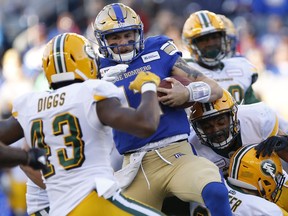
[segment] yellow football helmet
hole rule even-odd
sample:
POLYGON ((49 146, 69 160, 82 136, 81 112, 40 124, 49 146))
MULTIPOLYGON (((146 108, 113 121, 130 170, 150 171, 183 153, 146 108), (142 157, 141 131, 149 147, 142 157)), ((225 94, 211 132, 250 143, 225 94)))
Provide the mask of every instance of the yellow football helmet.
POLYGON ((218 15, 221 19, 223 22, 226 29, 227 43, 227 53, 226 57, 231 57, 235 55, 237 46, 237 34, 236 29, 233 23, 230 19, 223 15, 219 14, 218 15))
POLYGON ((250 190, 258 191, 259 195, 264 198, 268 200, 276 203, 281 195, 283 186, 285 181, 285 177, 283 174, 282 167, 280 159, 276 153, 272 153, 271 157, 265 156, 256 155, 256 151, 254 148, 257 144, 245 146, 240 148, 235 152, 230 160, 229 173, 228 181, 232 184, 236 186, 250 190))
POLYGON ((190 121, 193 128, 196 133, 202 144, 206 145, 214 149, 223 149, 228 147, 232 145, 234 140, 240 135, 240 128, 239 123, 237 119, 237 110, 238 112, 237 104, 235 100, 227 90, 223 89, 223 97, 213 102, 208 103, 204 103, 196 102, 191 108, 190 121), (208 123, 210 119, 224 114, 229 114, 229 122, 230 122, 224 130, 223 129, 210 134, 205 133, 202 127, 204 121, 208 123), (225 140, 220 142, 213 141, 215 137, 220 136, 220 135, 225 136, 225 140))
POLYGON ((226 32, 224 24, 222 20, 214 13, 206 10, 202 10, 191 14, 189 18, 185 22, 183 28, 182 34, 182 38, 190 54, 194 61, 198 62, 211 67, 218 65, 220 61, 225 57, 226 53, 226 32), (198 39, 209 34, 213 34, 216 33, 221 33, 221 44, 216 47, 205 48, 201 50, 197 45, 197 39, 198 39))
POLYGON ((64 33, 56 36, 48 42, 45 48, 42 60, 42 66, 50 87, 53 88, 53 84, 61 82, 76 80, 84 81, 90 79, 96 79, 98 71, 97 57, 89 41, 84 37, 80 35, 73 33, 64 33))
POLYGON ((94 24, 94 33, 99 46, 99 52, 108 58, 119 63, 128 63, 135 59, 143 49, 144 45, 143 32, 143 25, 141 20, 138 14, 134 10, 127 6, 121 3, 114 3, 104 7, 99 13, 96 18, 94 24), (109 46, 106 39, 106 35, 118 32, 128 31, 129 30, 134 30, 136 35, 135 37, 135 41, 132 41, 127 44, 121 45, 113 44, 109 46), (117 54, 113 52, 114 47, 115 48, 119 49, 120 46, 133 46, 133 51, 129 53, 121 54, 117 54))

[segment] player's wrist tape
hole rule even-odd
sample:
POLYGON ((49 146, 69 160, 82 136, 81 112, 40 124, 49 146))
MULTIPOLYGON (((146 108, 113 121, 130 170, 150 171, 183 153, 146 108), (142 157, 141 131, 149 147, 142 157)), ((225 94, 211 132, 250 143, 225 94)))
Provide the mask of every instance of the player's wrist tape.
POLYGON ((143 93, 147 91, 152 91, 156 92, 157 90, 156 84, 153 82, 147 82, 143 84, 141 88, 141 93, 143 93))
POLYGON ((210 86, 207 83, 200 81, 196 82, 192 82, 188 85, 186 87, 188 90, 190 94, 189 102, 194 102, 192 101, 204 103, 209 101, 211 94, 211 90, 210 86))

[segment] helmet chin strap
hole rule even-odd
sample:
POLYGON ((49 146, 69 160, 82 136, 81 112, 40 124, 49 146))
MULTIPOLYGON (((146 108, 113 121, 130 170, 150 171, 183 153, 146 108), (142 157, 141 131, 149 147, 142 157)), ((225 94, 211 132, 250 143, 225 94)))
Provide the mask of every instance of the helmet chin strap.
POLYGON ((233 139, 231 132, 229 130, 229 137, 224 141, 220 143, 215 143, 211 142, 211 144, 214 148, 219 149, 223 149, 227 147, 232 139, 233 139))
POLYGON ((260 193, 263 198, 266 198, 266 193, 264 189, 263 188, 261 181, 261 180, 259 177, 258 184, 260 189, 260 193))
POLYGON ((132 60, 132 59, 135 55, 136 50, 134 50, 128 53, 120 54, 116 54, 109 48, 107 49, 109 49, 111 54, 112 54, 113 59, 117 61, 118 62, 128 62, 132 60))
POLYGON ((76 73, 81 77, 84 79, 82 80, 88 80, 87 76, 81 71, 78 69, 76 69, 75 72, 76 73))

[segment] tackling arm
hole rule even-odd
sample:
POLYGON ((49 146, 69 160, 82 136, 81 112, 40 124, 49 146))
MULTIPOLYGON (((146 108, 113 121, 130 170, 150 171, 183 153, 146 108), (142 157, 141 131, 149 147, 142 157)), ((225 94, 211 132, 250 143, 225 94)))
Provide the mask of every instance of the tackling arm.
POLYGON ((19 122, 12 116, 6 120, 0 121, 0 141, 1 141, 7 145, 9 145, 15 142, 24 137, 24 133, 22 128, 19 122))
MULTIPOLYGON (((176 75, 188 77, 194 84, 194 86, 196 82, 199 82, 199 86, 203 81, 202 85, 204 83, 203 87, 205 88, 209 88, 210 94, 209 98, 208 98, 207 102, 211 102, 216 100, 222 97, 223 91, 222 89, 216 81, 207 77, 202 73, 198 70, 189 66, 180 56, 175 63, 172 69, 172 75, 176 75)), ((186 98, 186 101, 191 99, 192 98, 191 94, 193 91, 194 87, 191 86, 190 97, 191 98, 186 98)))
POLYGON ((0 143, 0 166, 1 168, 8 167, 13 167, 19 165, 27 165, 33 168, 34 169, 40 169, 45 168, 46 160, 45 152, 43 150, 35 148, 30 149, 27 151, 24 150, 19 148, 14 148, 7 146, 6 146, 2 143, 0 143))
POLYGON ((141 102, 137 109, 123 107, 118 99, 114 98, 110 98, 97 102, 96 110, 99 118, 101 122, 105 125, 107 125, 119 130, 123 131, 142 138, 147 137, 151 135, 157 130, 160 119, 160 115, 161 111, 157 97, 156 88, 160 82, 160 78, 156 75, 150 72, 140 72, 136 77, 134 81, 130 83, 129 89, 135 90, 142 94, 141 97, 141 102))

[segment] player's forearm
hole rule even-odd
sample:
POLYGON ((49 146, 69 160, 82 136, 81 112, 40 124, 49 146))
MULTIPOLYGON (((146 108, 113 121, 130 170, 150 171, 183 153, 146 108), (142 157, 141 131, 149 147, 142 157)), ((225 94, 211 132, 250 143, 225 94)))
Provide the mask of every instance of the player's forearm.
POLYGON ((142 127, 146 128, 146 129, 142 131, 144 132, 143 136, 146 137, 151 135, 157 130, 160 119, 160 115, 161 111, 158 100, 156 94, 151 91, 150 92, 146 92, 142 94, 142 100, 138 108, 137 109, 137 115, 139 116, 139 120, 143 123, 141 123, 142 127), (151 94, 155 94, 152 98, 151 94))
POLYGON ((208 102, 212 102, 222 97, 223 95, 223 90, 217 82, 211 79, 206 77, 203 81, 203 82, 207 83, 210 87, 211 88, 211 92, 210 99, 209 98, 208 102))
POLYGON ((38 170, 34 170, 30 167, 28 166, 20 165, 20 167, 26 175, 29 178, 37 185, 43 189, 47 188, 46 187, 46 186, 43 181, 41 176, 41 172, 38 170))
POLYGON ((20 164, 27 164, 28 162, 28 156, 27 152, 21 149, 9 147, 2 144, 0 144, 0 166, 1 168, 8 167, 12 167, 16 166, 20 164))

